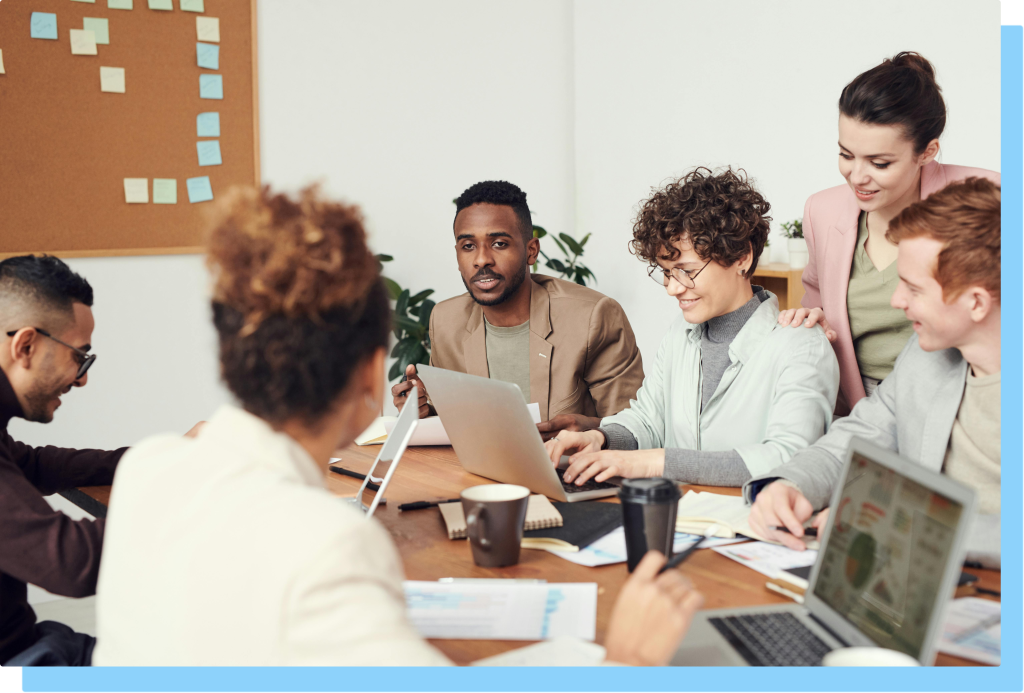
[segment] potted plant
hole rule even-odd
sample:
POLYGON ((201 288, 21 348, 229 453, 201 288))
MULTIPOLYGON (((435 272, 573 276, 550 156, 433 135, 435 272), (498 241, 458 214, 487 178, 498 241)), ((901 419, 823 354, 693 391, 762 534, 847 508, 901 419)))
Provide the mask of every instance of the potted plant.
POLYGON ((787 243, 789 258, 789 264, 792 269, 799 269, 804 268, 807 264, 809 259, 809 255, 803 233, 801 220, 797 219, 792 221, 781 224, 783 235, 788 239, 787 243))
MULTIPOLYGON (((426 289, 412 295, 409 289, 404 289, 395 281, 382 275, 390 297, 395 303, 392 319, 392 329, 396 342, 391 352, 391 357, 395 358, 388 374, 388 380, 392 381, 402 377, 408 364, 429 364, 431 346, 428 332, 430 315, 435 303, 427 297, 433 293, 433 289, 426 289)), ((394 257, 379 253, 376 257, 382 270, 384 263, 392 261, 394 257)))

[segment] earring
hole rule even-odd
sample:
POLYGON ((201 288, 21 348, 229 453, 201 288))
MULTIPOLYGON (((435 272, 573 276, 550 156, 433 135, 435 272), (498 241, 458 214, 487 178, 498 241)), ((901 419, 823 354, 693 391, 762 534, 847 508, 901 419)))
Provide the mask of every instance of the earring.
POLYGON ((364 404, 369 410, 374 411, 379 411, 379 403, 371 397, 372 396, 368 393, 364 395, 364 404))

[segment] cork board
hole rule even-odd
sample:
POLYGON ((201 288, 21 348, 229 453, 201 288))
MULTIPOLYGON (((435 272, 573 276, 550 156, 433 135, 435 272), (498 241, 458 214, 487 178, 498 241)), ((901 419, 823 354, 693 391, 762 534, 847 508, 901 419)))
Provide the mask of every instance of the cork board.
POLYGON ((0 257, 43 252, 65 257, 164 254, 200 252, 206 215, 214 202, 190 203, 185 179, 208 176, 215 200, 235 184, 259 184, 255 0, 31 0, 0 1, 0 48, 4 73, 0 81, 0 257), (197 17, 219 18, 219 69, 204 69, 197 65, 197 17), (96 46, 97 55, 72 55, 71 29, 82 29, 86 17, 107 19, 109 44, 96 46), (56 14, 57 40, 31 38, 33 12, 56 14), (101 92, 100 66, 124 68, 125 93, 101 92), (126 203, 124 178, 148 178, 148 204, 126 203), (223 100, 200 98, 200 74, 222 74, 223 100), (200 166, 196 142, 219 139, 222 164, 200 166), (176 179, 176 204, 154 204, 154 179, 176 179), (206 112, 219 112, 220 137, 197 136, 197 115, 206 112), (150 9, 150 1, 172 5, 170 11, 150 9), (192 7, 203 5, 203 13, 182 10, 182 2, 192 7), (133 5, 132 10, 114 9, 107 5, 133 5))

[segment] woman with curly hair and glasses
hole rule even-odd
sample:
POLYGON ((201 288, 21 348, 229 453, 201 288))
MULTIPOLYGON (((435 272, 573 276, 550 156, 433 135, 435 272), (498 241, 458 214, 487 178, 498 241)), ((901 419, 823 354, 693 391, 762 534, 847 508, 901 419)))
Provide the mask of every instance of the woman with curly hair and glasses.
MULTIPOLYGON (((338 501, 323 486, 332 451, 349 445, 377 416, 382 398, 390 318, 389 302, 357 208, 323 200, 310 188, 297 201, 267 190, 241 189, 228 195, 209 241, 208 262, 213 274, 213 320, 218 334, 221 375, 239 403, 222 406, 194 440, 165 435, 144 440, 123 456, 113 484, 98 590, 96 663, 103 665, 439 665, 451 663, 419 636, 406 617, 400 559, 385 529, 350 504, 338 501)), ((607 657, 619 663, 665 665, 672 656, 702 599, 678 570, 658 574, 666 559, 651 551, 621 590, 605 638, 607 657)), ((592 657, 565 664, 598 664, 592 657)))
POLYGON ((796 452, 811 445, 826 432, 838 392, 839 372, 836 359, 823 330, 790 330, 778 325, 778 298, 750 282, 769 233, 769 204, 742 172, 727 170, 716 174, 705 168, 698 168, 653 194, 642 206, 633 229, 632 252, 650 264, 651 276, 677 302, 683 314, 672 322, 637 396, 626 410, 602 420, 600 429, 582 432, 563 431, 546 444, 553 462, 565 454, 572 454, 564 479, 581 484, 592 478, 664 476, 682 482, 734 487, 789 460, 796 452))

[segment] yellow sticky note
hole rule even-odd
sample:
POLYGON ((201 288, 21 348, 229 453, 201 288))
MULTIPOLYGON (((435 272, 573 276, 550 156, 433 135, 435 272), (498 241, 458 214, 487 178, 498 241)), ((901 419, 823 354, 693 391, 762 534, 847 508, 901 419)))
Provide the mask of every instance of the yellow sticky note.
POLYGON ((125 72, 124 68, 116 67, 100 67, 101 87, 101 91, 105 92, 120 93, 125 93, 125 72))
POLYGON ((149 203, 148 178, 123 178, 125 197, 126 203, 149 203))
POLYGON ((213 42, 220 42, 219 18, 213 17, 200 16, 196 18, 197 39, 200 41, 213 42))
POLYGON ((3 57, 2 50, 0 50, 0 74, 5 74, 5 70, 3 62, 3 57))
POLYGON ((71 29, 70 33, 71 51, 73 55, 98 55, 95 32, 91 30, 79 29, 71 29))

